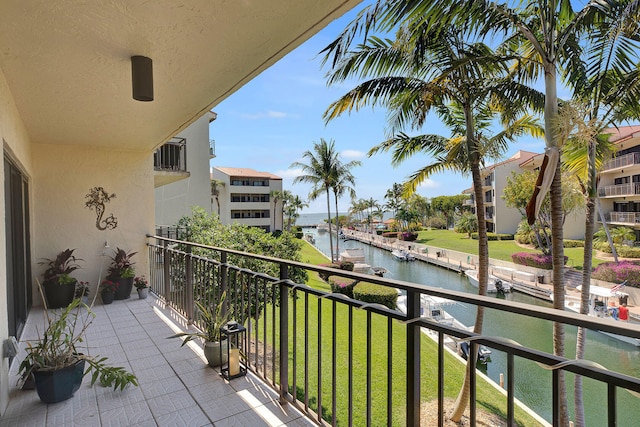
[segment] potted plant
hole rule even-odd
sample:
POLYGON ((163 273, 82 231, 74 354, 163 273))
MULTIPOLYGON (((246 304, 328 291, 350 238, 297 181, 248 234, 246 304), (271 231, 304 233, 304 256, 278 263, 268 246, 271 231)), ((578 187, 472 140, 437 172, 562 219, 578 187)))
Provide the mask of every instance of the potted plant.
POLYGON ((226 293, 223 293, 218 303, 214 305, 206 305, 198 301, 195 302, 197 308, 197 312, 196 316, 199 321, 198 325, 203 329, 197 332, 183 332, 174 335, 168 338, 183 337, 182 347, 195 338, 201 338, 204 342, 203 351, 210 367, 220 366, 227 362, 226 341, 222 342, 220 328, 228 322, 232 316, 232 310, 224 311, 224 305, 226 293), (221 355, 221 346, 222 348, 222 358, 221 355))
POLYGON ((74 249, 66 249, 58 254, 54 259, 44 259, 38 264, 48 266, 43 275, 44 279, 43 283, 44 293, 44 297, 48 308, 60 308, 65 307, 74 299, 77 279, 71 277, 71 273, 80 268, 78 261, 82 261, 73 255, 74 249))
POLYGON ((102 300, 104 305, 110 304, 113 302, 116 293, 119 287, 119 283, 109 279, 104 279, 100 287, 100 291, 102 300))
POLYGON ((19 368, 22 383, 30 378, 34 379, 36 389, 41 400, 46 403, 55 403, 68 399, 78 390, 85 375, 91 372, 91 386, 95 383, 98 378, 103 386, 123 389, 129 384, 138 385, 136 377, 121 367, 115 367, 106 364, 106 357, 84 355, 78 345, 83 342, 85 333, 95 315, 87 310, 80 310, 80 299, 73 299, 69 305, 59 312, 51 315, 45 307, 46 328, 39 339, 27 342, 26 356, 22 361, 19 368))
POLYGON ((145 277, 145 276, 134 277, 134 285, 136 288, 138 293, 139 299, 146 299, 148 295, 149 285, 148 287, 148 282, 145 277))
POLYGON ((128 253, 124 250, 118 247, 111 258, 112 262, 109 268, 108 278, 112 281, 118 282, 119 285, 115 295, 115 299, 118 300, 126 299, 130 297, 133 285, 133 280, 135 276, 135 272, 134 268, 135 262, 131 259, 138 252, 132 252, 128 253))
POLYGON ((81 299, 81 302, 86 305, 89 305, 89 282, 79 281, 81 282, 77 282, 75 290, 75 298, 77 299, 81 299))

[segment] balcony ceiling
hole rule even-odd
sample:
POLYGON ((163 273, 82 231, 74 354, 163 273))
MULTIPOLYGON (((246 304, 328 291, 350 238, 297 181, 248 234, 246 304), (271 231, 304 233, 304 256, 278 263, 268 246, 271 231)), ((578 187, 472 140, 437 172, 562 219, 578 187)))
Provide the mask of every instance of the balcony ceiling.
POLYGON ((88 2, 73 0, 12 0, 3 2, 0 17, 0 65, 32 143, 86 145, 112 149, 149 150, 157 147, 324 27, 356 5, 361 0, 188 0, 111 0, 88 2), (130 59, 131 55, 144 55, 153 59, 155 101, 146 103, 132 100, 130 59))

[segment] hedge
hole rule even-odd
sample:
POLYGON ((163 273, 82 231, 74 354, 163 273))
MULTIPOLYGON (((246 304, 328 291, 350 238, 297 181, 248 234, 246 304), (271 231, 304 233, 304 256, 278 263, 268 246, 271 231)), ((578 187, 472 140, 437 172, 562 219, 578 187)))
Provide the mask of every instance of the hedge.
POLYGON ((333 275, 328 278, 328 281, 331 288, 332 292, 337 293, 343 294, 351 298, 355 297, 354 296, 353 290, 357 282, 355 279, 351 279, 339 276, 333 275))
MULTIPOLYGON (((628 258, 640 258, 640 247, 633 247, 625 245, 614 244, 618 256, 628 258)), ((594 243, 594 248, 603 252, 608 253, 612 253, 610 246, 606 241, 601 243, 594 243)))
POLYGON ((370 303, 376 303, 384 305, 391 309, 395 309, 397 300, 398 294, 395 288, 393 288, 366 282, 359 282, 353 289, 353 297, 358 300, 370 303))
MULTIPOLYGON (((552 255, 547 255, 532 253, 519 252, 512 254, 512 261, 516 264, 528 266, 543 269, 552 270, 552 255)), ((564 263, 566 264, 569 256, 564 256, 564 263)))
POLYGON ((620 283, 627 281, 626 285, 640 288, 640 261, 622 261, 617 264, 614 262, 601 264, 593 271, 592 276, 593 279, 601 280, 613 283, 620 283))
POLYGON ((582 240, 577 240, 565 239, 563 242, 563 247, 565 248, 569 248, 584 247, 584 241, 582 240))
POLYGON ((382 237, 389 238, 396 238, 398 234, 398 232, 384 232, 382 235, 382 237))
MULTIPOLYGON (((488 240, 491 241, 510 240, 514 240, 514 235, 510 234, 505 234, 487 233, 488 240)), ((475 232, 471 234, 472 239, 477 240, 478 240, 478 234, 479 233, 475 232)))
POLYGON ((418 233, 414 232, 401 232, 397 234, 399 240, 408 241, 415 241, 418 237, 418 233))

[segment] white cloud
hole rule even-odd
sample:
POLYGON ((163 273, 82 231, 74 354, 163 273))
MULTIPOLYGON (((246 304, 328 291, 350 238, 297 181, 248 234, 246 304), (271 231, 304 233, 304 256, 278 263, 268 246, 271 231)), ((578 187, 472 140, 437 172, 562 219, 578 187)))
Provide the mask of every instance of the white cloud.
POLYGON ((283 112, 270 110, 265 111, 267 112, 259 112, 254 114, 250 114, 246 113, 240 115, 243 118, 252 120, 267 119, 279 119, 295 117, 297 116, 283 112))
POLYGON ((363 158, 367 155, 363 152, 356 150, 345 150, 341 152, 341 155, 346 158, 356 159, 363 158))
POLYGON ((421 183, 418 187, 418 188, 429 189, 439 188, 440 186, 440 184, 438 182, 431 179, 427 179, 421 183))
POLYGON ((299 168, 296 168, 292 169, 288 169, 275 171, 274 174, 284 179, 292 179, 299 176, 303 174, 302 170, 299 168))

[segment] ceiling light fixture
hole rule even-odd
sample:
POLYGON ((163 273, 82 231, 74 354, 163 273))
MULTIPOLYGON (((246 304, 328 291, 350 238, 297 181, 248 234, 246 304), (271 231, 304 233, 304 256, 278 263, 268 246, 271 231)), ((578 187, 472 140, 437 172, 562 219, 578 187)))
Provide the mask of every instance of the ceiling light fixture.
POLYGON ((148 102, 154 100, 153 85, 153 72, 152 61, 150 58, 143 56, 131 56, 132 84, 133 98, 139 101, 148 102))

